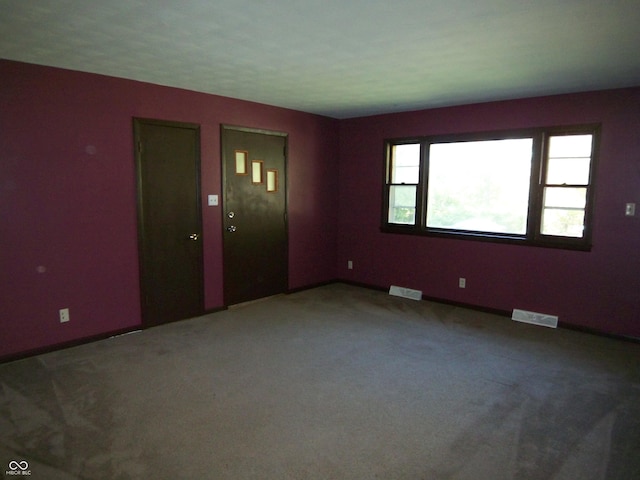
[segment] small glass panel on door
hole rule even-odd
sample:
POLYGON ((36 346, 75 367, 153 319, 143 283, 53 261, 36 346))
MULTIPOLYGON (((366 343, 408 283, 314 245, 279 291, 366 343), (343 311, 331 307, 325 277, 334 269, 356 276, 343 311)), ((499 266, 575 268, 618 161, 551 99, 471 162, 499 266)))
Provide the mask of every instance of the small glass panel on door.
POLYGON ((274 169, 271 169, 267 170, 267 192, 270 193, 274 193, 278 191, 278 171, 274 169))
POLYGON ((235 171, 236 175, 248 175, 247 168, 247 164, 248 152, 240 150, 235 150, 235 171))
POLYGON ((264 162, 261 160, 252 160, 252 184, 257 185, 264 183, 263 176, 263 170, 264 162))

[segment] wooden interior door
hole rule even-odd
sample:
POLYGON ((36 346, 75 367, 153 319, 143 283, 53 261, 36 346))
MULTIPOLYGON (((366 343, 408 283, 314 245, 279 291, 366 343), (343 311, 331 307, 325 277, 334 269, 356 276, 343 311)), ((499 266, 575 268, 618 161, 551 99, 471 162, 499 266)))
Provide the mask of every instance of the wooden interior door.
POLYGON ((142 313, 144 326, 151 326, 200 315, 204 312, 203 295, 202 230, 200 192, 200 142, 198 125, 142 119, 134 119, 134 130, 138 187, 138 220, 142 313))
POLYGON ((231 305, 284 292, 288 289, 288 246, 286 190, 286 156, 287 138, 285 134, 222 126, 223 185, 224 291, 225 305, 231 305))

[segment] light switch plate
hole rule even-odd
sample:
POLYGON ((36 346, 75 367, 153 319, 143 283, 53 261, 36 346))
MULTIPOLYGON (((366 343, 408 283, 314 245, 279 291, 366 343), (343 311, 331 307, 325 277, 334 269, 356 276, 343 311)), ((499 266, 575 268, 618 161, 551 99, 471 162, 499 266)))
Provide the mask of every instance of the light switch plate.
POLYGON ((627 203, 625 209, 625 215, 628 216, 635 216, 636 203, 627 203))

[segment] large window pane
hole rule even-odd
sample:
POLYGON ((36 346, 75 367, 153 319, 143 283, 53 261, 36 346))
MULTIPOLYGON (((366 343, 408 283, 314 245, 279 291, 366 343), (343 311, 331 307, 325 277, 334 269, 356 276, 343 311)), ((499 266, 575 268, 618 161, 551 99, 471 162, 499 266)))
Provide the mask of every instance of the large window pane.
POLYGON ((518 234, 526 234, 533 142, 531 138, 431 144, 429 152, 429 173, 427 203, 427 227, 495 233, 518 234))
POLYGON ((416 197, 417 186, 406 186, 389 186, 389 223, 400 224, 406 224, 415 225, 416 197))

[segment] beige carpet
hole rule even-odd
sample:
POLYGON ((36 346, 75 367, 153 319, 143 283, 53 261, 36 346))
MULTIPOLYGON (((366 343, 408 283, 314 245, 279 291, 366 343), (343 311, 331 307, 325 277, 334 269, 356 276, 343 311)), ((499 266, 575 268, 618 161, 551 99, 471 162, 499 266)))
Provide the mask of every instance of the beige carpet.
POLYGON ((11 468, 26 460, 33 479, 480 479, 630 480, 640 478, 640 345, 566 330, 554 330, 512 322, 507 318, 434 303, 405 300, 353 286, 337 284, 244 305, 223 312, 28 359, 0 365, 0 474, 13 479, 11 468))

